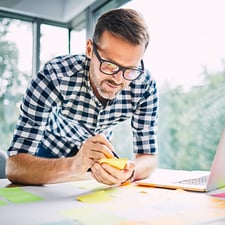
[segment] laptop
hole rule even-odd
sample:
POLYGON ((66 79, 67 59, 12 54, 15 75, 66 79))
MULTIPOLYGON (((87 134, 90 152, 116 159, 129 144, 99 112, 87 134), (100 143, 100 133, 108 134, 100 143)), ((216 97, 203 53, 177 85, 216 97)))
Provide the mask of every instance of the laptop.
POLYGON ((152 175, 148 178, 134 182, 138 185, 144 186, 164 188, 175 189, 180 189, 192 191, 203 192, 208 192, 223 188, 225 187, 225 128, 224 128, 221 135, 211 167, 211 171, 189 171, 183 170, 161 169, 159 168, 154 171, 152 175))

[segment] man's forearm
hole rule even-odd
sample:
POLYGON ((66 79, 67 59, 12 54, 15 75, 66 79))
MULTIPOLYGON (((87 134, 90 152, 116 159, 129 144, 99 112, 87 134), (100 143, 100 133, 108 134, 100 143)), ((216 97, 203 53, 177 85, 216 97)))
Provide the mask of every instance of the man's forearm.
POLYGON ((6 173, 9 180, 14 183, 28 184, 37 185, 41 185, 49 183, 54 183, 63 182, 74 179, 76 177, 78 178, 83 176, 86 173, 83 171, 81 166, 77 165, 77 169, 73 157, 67 158, 50 159, 37 157, 27 154, 22 153, 17 155, 9 157, 8 162, 6 168, 6 173))

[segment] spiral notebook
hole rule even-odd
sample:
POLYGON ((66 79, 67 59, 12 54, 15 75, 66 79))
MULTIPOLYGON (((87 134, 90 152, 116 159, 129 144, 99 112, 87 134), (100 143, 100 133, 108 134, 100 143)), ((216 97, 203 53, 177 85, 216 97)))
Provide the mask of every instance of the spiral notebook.
POLYGON ((222 132, 219 143, 217 147, 213 162, 212 163, 210 171, 188 171, 182 170, 160 169, 156 169, 150 177, 142 180, 136 181, 137 186, 138 185, 156 187, 164 188, 189 190, 191 191, 206 192, 213 191, 218 189, 225 188, 225 127, 222 132))

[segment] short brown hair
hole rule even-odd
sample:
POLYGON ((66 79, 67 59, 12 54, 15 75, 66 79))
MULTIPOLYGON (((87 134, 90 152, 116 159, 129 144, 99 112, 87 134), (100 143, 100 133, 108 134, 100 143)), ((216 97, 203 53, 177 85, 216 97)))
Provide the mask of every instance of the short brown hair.
POLYGON ((131 43, 136 45, 144 43, 145 44, 145 48, 147 48, 149 41, 149 35, 148 28, 143 17, 142 18, 141 14, 136 11, 132 9, 118 8, 120 9, 114 9, 107 12, 101 15, 98 19, 95 28, 93 39, 94 42, 97 43, 101 37, 104 31, 108 31, 113 34, 113 35, 118 36, 131 43))

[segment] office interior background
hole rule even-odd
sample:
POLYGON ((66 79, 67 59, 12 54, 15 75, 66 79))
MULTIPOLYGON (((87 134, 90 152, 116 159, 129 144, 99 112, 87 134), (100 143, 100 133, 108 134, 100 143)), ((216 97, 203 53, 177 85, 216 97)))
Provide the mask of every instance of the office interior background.
MULTIPOLYGON (((221 0, 148 0, 148 4, 143 0, 89 0, 85 1, 73 0, 0 0, 0 148, 6 151, 11 141, 19 113, 20 102, 30 80, 44 64, 48 60, 58 55, 84 53, 86 40, 92 37, 93 27, 99 15, 112 8, 123 7, 133 8, 141 12, 148 24, 150 32, 150 43, 144 58, 145 67, 149 69, 157 81, 159 92, 158 147, 159 151, 159 167, 166 168, 194 170, 209 170, 214 156, 221 132, 225 124, 225 13, 225 1, 221 0)), ((116 150, 121 157, 133 157, 132 150, 132 135, 130 127, 130 120, 114 128, 113 140, 116 150)))

